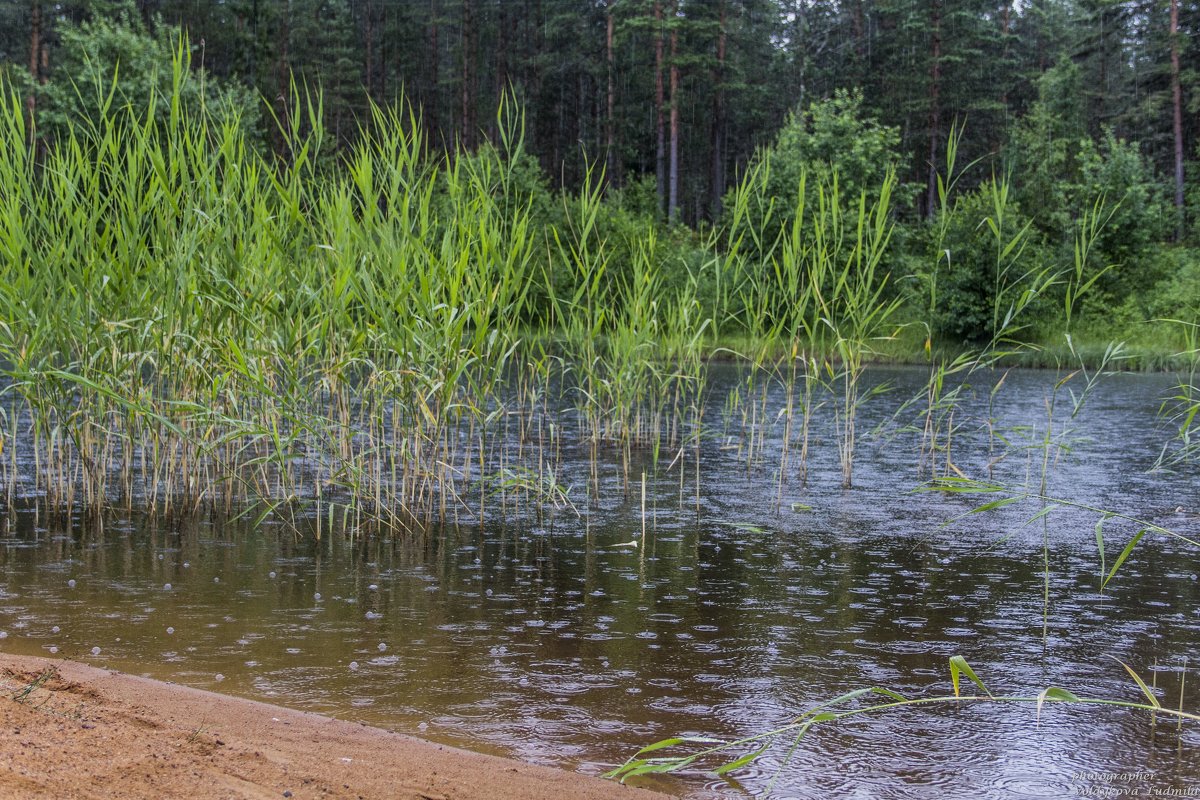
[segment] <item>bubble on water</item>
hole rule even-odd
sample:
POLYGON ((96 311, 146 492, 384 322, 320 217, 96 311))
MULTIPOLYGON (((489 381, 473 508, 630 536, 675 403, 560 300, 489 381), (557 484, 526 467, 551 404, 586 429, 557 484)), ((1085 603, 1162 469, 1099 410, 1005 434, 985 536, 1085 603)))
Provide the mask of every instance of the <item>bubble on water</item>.
POLYGON ((220 578, 218 577, 214 577, 213 580, 214 583, 220 583, 220 578))
POLYGON ((51 646, 48 651, 52 654, 57 654, 59 649, 57 646, 51 646))
POLYGON ((182 565, 183 568, 190 568, 190 562, 184 561, 182 565))
POLYGON ((158 554, 157 559, 161 561, 164 560, 164 555, 162 554, 158 554))
POLYGON ((163 585, 163 590, 166 591, 171 591, 172 589, 172 585, 171 583, 167 583, 163 585))
POLYGON ((420 722, 417 727, 418 729, 423 731, 427 729, 428 728, 428 724, 424 722, 420 722))
POLYGON ((170 635, 174 634, 175 630, 173 627, 169 626, 166 629, 166 633, 170 635))
POLYGON ((487 597, 492 597, 493 595, 493 590, 489 588, 490 589, 487 589, 485 593, 487 597))
POLYGON ((377 591, 379 587, 375 584, 370 584, 367 588, 371 591, 377 591))
POLYGON ((51 632, 57 635, 60 631, 60 627, 56 625, 51 628, 51 632))
POLYGON ((388 648, 387 644, 382 642, 378 644, 378 650, 381 652, 385 652, 388 648))
POLYGON ((8 637, 8 633, 5 631, 0 631, 0 639, 4 639, 8 637))
POLYGON ((69 588, 75 588, 76 586, 76 581, 73 579, 69 579, 71 580, 68 580, 67 584, 69 588))
POLYGON ((219 682, 223 681, 226 677, 221 673, 216 673, 215 678, 216 681, 219 682))
POLYGON ((382 618, 382 614, 370 611, 365 612, 365 619, 371 620, 378 619, 382 618))
POLYGON ((320 592, 316 592, 315 594, 314 592, 314 600, 319 601, 323 598, 320 592))
POLYGON ((101 648, 97 646, 91 647, 91 654, 94 656, 98 656, 101 652, 101 648))
POLYGON ((274 579, 277 577, 277 573, 274 571, 270 571, 268 577, 272 579, 274 579))
POLYGON ((358 670, 359 666, 358 662, 354 661, 349 662, 349 669, 353 671, 358 670))

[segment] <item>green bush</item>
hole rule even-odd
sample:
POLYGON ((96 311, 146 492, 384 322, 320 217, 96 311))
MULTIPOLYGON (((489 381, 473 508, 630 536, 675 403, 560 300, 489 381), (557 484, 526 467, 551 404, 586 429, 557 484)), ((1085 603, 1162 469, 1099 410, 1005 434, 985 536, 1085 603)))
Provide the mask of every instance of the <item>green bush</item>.
POLYGON ((177 27, 161 24, 151 34, 133 2, 122 2, 107 16, 98 15, 81 23, 62 22, 58 30, 60 41, 49 81, 38 89, 37 124, 41 135, 48 140, 65 139, 78 127, 93 128, 102 124, 103 118, 124 110, 139 115, 153 97, 153 116, 158 124, 165 125, 178 110, 173 104, 196 111, 204 106, 217 121, 231 114, 240 118, 243 130, 256 131, 259 116, 257 95, 242 86, 220 80, 191 65, 191 46, 177 27), (183 69, 177 73, 173 68, 177 55, 182 55, 183 69))
MULTIPOLYGON (((901 162, 898 150, 901 137, 897 128, 883 125, 864 111, 862 91, 838 90, 831 98, 814 102, 802 111, 793 111, 771 147, 758 153, 751 168, 766 168, 761 191, 756 193, 746 222, 749 226, 767 233, 788 229, 796 215, 801 199, 798 194, 803 178, 806 188, 803 200, 809 216, 816 211, 821 189, 828 194, 835 178, 843 205, 856 207, 861 194, 866 193, 868 206, 875 204, 886 175, 901 162)), ((901 185, 893 193, 892 206, 902 208, 915 196, 912 187, 901 185)), ((723 205, 728 209, 736 203, 732 191, 723 205)))
POLYGON ((966 343, 984 344, 1007 336, 1025 325, 1018 313, 1041 308, 1044 304, 1023 295, 1041 284, 1047 258, 1045 243, 1017 202, 1008 196, 1007 184, 993 180, 974 191, 959 196, 944 223, 945 237, 938 243, 930 243, 931 248, 940 245, 940 252, 928 256, 937 260, 938 269, 925 280, 937 282, 931 293, 929 287, 923 287, 924 294, 935 298, 929 321, 933 334, 966 343))
POLYGON ((1094 247, 1093 270, 1113 266, 1099 279, 1097 288, 1113 306, 1120 305, 1130 296, 1150 287, 1165 275, 1158 269, 1164 263, 1156 258, 1157 244, 1168 238, 1173 221, 1164 186, 1155 176, 1151 165, 1140 153, 1137 145, 1117 138, 1111 130, 1106 130, 1099 142, 1082 141, 1079 152, 1080 174, 1078 183, 1071 188, 1071 207, 1078 215, 1101 197, 1105 203, 1104 223, 1094 247))

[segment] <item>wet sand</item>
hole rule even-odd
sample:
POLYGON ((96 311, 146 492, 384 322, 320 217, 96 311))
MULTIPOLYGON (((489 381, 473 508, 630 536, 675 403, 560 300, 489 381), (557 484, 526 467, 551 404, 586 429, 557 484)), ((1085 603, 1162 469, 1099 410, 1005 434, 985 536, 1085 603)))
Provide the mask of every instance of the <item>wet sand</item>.
POLYGON ((358 724, 65 661, 0 653, 0 798, 230 798, 377 798, 391 800, 652 800, 670 797, 597 778, 470 752, 358 724))

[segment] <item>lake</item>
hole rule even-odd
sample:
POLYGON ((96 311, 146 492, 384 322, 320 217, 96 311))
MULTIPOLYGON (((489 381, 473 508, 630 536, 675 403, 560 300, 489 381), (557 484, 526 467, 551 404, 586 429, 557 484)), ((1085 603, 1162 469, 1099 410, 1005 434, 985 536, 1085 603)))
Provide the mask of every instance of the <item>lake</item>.
MULTIPOLYGON (((39 511, 32 496, 14 499, 0 534, 0 650, 63 657, 341 717, 446 742, 591 773, 604 773, 649 743, 675 735, 736 739, 787 724, 809 708, 854 689, 878 685, 912 698, 951 694, 948 659, 961 654, 994 694, 1032 697, 1052 685, 1082 696, 1137 701, 1144 698, 1117 658, 1154 684, 1164 707, 1200 708, 1200 551, 1177 538, 1147 532, 1104 591, 1095 529, 1103 514, 1078 505, 1129 515, 1191 537, 1200 536, 1200 495, 1194 463, 1152 469, 1176 431, 1157 411, 1176 379, 1159 375, 1106 375, 1071 419, 1070 383, 1054 392, 1059 375, 1038 370, 983 374, 953 410, 952 473, 1039 490, 1066 503, 1031 521, 1045 506, 1036 499, 954 519, 1001 494, 922 493, 921 412, 903 407, 928 377, 918 368, 872 368, 866 383, 888 387, 859 409, 854 488, 843 490, 835 442, 841 422, 830 395, 814 410, 807 483, 799 481, 795 455, 780 481, 783 386, 771 386, 751 423, 730 396, 745 380, 735 366, 717 366, 710 377, 698 463, 636 450, 628 485, 620 457, 601 448, 593 466, 574 437, 570 409, 561 408, 562 452, 554 478, 576 507, 500 510, 414 536, 316 532, 315 513, 296 519, 161 518, 135 511, 61 517, 39 511)), ((898 709, 815 726, 792 750, 788 740, 724 779, 699 768, 649 784, 685 795, 884 798, 1112 796, 1200 791, 1200 727, 1125 709, 1048 704, 1039 715, 1033 705, 991 703, 898 709)), ((1115 517, 1103 519, 1107 572, 1140 525, 1115 517)))

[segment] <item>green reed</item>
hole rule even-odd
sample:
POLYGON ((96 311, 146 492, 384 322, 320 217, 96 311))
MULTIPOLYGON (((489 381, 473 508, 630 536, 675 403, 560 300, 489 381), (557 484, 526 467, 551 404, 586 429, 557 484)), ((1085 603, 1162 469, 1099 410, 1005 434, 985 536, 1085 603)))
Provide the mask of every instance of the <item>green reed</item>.
POLYGON ((560 502, 568 490, 554 479, 562 446, 548 397, 568 379, 592 444, 616 443, 628 478, 633 448, 669 449, 677 455, 702 404, 705 336, 713 320, 701 310, 694 282, 666 291, 654 227, 635 231, 626 279, 608 280, 611 245, 596 234, 604 181, 587 184, 561 229, 534 224, 531 196, 515 175, 523 152, 523 119, 508 98, 497 111, 498 140, 473 153, 436 153, 412 109, 375 107, 353 146, 334 163, 323 152, 320 97, 294 87, 288 107, 275 118, 283 156, 264 156, 251 148, 240 119, 215 109, 184 107, 178 88, 187 75, 186 49, 180 49, 173 96, 148 98, 146 108, 116 107, 111 94, 95 120, 60 141, 30 146, 21 98, 6 86, 0 116, 0 354, 7 377, 4 440, 8 446, 7 495, 40 495, 50 507, 98 509, 118 499, 168 514, 210 507, 287 515, 306 505, 392 527, 413 527, 470 509, 473 486, 481 514, 491 484, 511 497, 560 502), (32 475, 16 470, 17 429, 28 430, 32 475), (558 296, 553 272, 570 268, 569 294, 558 296), (169 122, 156 122, 157 103, 170 103, 169 122), (533 297, 549 297, 549 313, 534 308, 533 297), (509 416, 519 416, 517 442, 510 437, 509 416))
MULTIPOLYGON (((173 66, 175 90, 140 107, 117 104, 111 80, 95 82, 105 100, 98 115, 63 139, 31 146, 22 98, 5 86, 0 109, 0 361, 7 379, 1 419, 6 497, 33 497, 57 510, 138 504, 168 515, 206 510, 288 517, 307 509, 390 528, 419 530, 435 521, 560 501, 575 487, 562 486, 565 415, 573 414, 592 466, 588 498, 600 497, 600 461, 614 454, 627 493, 642 456, 699 487, 709 357, 718 343, 734 342, 746 379, 728 399, 724 430, 750 471, 774 462, 778 503, 789 481, 807 482, 814 422, 823 408, 832 412, 843 485, 852 484, 865 365, 895 330, 900 301, 890 275, 894 174, 874 194, 845 198, 836 177, 820 187, 803 176, 790 198, 768 195, 769 163, 754 166, 733 191, 724 223, 697 237, 691 271, 678 267, 652 220, 609 226, 603 175, 593 172, 548 223, 523 175, 523 119, 509 97, 496 110, 497 139, 472 153, 438 150, 409 106, 372 107, 351 147, 328 154, 319 94, 295 87, 275 123, 276 155, 256 151, 240 118, 223 108, 189 108, 179 98, 190 67, 182 47, 173 66), (785 227, 778 204, 791 204, 785 227), (783 445, 768 453, 775 432, 783 445)), ((1023 264, 1022 232, 1006 228, 1007 188, 998 183, 991 225, 997 244, 996 342, 1012 341, 1030 304, 1059 274, 1023 264)), ((949 470, 952 406, 949 376, 994 363, 995 346, 984 355, 937 366, 928 392, 927 439, 949 470)), ((1081 276, 1072 297, 1091 287, 1081 276)))
MULTIPOLYGON (((1153 720, 1162 715, 1183 722, 1200 722, 1200 715, 1163 706, 1154 689, 1129 665, 1114 658, 1136 686, 1145 702, 1100 698, 1082 697, 1062 687, 1048 686, 1034 696, 993 694, 961 654, 948 659, 952 694, 911 698, 884 687, 870 687, 855 690, 816 705, 785 724, 770 730, 731 741, 689 736, 671 737, 645 746, 606 776, 623 781, 640 775, 672 773, 704 766, 711 775, 723 776, 752 764, 773 748, 786 747, 782 763, 766 790, 766 795, 806 736, 816 728, 859 717, 912 709, 959 708, 970 705, 1020 704, 1034 706, 1034 721, 1039 723, 1047 706, 1061 704, 1089 707, 1105 707, 1148 712, 1153 720), (968 682, 980 691, 969 695, 963 691, 968 682)), ((1179 699, 1182 704, 1183 682, 1181 678, 1179 699)))

